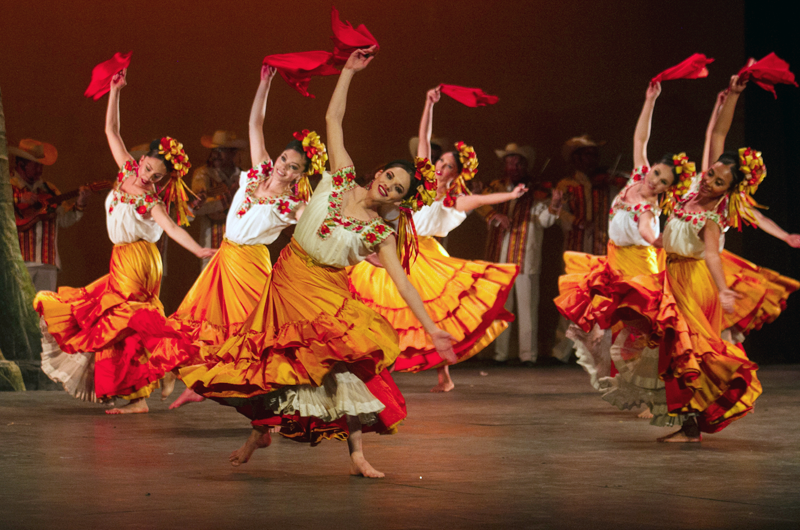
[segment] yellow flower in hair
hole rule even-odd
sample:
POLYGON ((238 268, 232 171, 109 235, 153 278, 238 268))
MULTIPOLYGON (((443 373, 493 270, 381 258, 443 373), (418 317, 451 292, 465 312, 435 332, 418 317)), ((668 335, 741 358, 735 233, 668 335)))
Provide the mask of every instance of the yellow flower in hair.
POLYGON ((766 168, 761 153, 750 148, 739 148, 740 170, 746 177, 741 181, 730 195, 728 203, 728 219, 729 225, 741 230, 742 221, 757 227, 757 219, 753 212, 753 208, 766 208, 757 203, 752 196, 766 176, 766 168))
POLYGON ((668 215, 673 211, 677 203, 689 190, 692 184, 692 180, 696 175, 696 167, 695 163, 689 161, 688 156, 684 152, 673 156, 674 171, 676 178, 673 184, 666 192, 663 200, 661 206, 665 214, 668 215))
POLYGON ((477 174, 478 159, 473 147, 467 145, 461 141, 455 144, 459 154, 459 159, 462 165, 462 171, 456 178, 453 183, 448 192, 456 195, 469 194, 469 191, 466 185, 466 181, 471 180, 477 174))
POLYGON ((307 175, 323 174, 328 158, 325 144, 321 140, 319 136, 315 131, 304 130, 293 134, 293 135, 301 144, 306 155, 311 160, 306 171, 307 175))

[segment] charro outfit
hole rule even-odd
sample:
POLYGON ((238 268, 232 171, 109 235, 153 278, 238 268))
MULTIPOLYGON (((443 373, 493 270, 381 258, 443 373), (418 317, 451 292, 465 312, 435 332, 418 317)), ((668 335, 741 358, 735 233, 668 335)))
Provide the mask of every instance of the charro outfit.
POLYGON ((148 347, 150 343, 139 332, 138 317, 144 315, 163 321, 163 307, 158 297, 162 274, 161 259, 154 243, 162 236, 162 229, 148 214, 160 200, 154 191, 139 195, 130 195, 121 190, 121 183, 137 174, 138 165, 132 159, 120 171, 116 188, 111 191, 105 201, 106 220, 109 237, 114 244, 110 264, 109 274, 82 288, 61 287, 58 292, 39 292, 34 300, 34 306, 41 317, 43 332, 42 368, 52 380, 63 383, 66 390, 76 397, 88 400, 122 397, 129 399, 148 396, 165 372, 174 368, 173 358, 161 357, 157 362, 150 362, 148 347))
MULTIPOLYGON (((456 339, 453 348, 459 362, 468 359, 482 350, 507 328, 513 316, 503 307, 513 286, 518 268, 515 264, 498 264, 481 261, 469 261, 450 257, 434 237, 444 237, 466 219, 468 213, 459 211, 454 206, 455 198, 448 196, 414 213, 413 218, 419 240, 419 254, 410 269, 409 280, 419 293, 427 311, 433 319, 436 326, 450 333, 456 339)), ((421 324, 400 295, 395 285, 384 269, 362 261, 350 271, 351 289, 366 303, 385 318, 399 334, 401 354, 395 363, 395 370, 416 372, 445 365, 421 324)))
POLYGON ((365 431, 392 432, 406 414, 403 397, 386 370, 399 354, 398 335, 387 321, 350 292, 346 267, 357 264, 369 255, 394 231, 380 218, 364 221, 341 215, 343 194, 355 187, 355 170, 347 166, 332 175, 326 172, 298 222, 292 242, 282 252, 274 267, 258 304, 239 332, 220 346, 205 346, 200 349, 198 361, 180 371, 184 382, 197 393, 235 407, 256 425, 281 425, 280 435, 314 444, 329 438, 345 439, 349 434, 345 415, 358 416, 365 431))
MULTIPOLYGON (((82 211, 77 209, 74 203, 65 203, 58 206, 55 217, 38 220, 35 224, 25 229, 18 228, 19 242, 23 260, 37 291, 55 291, 57 283, 57 275, 61 265, 57 247, 58 229, 68 227, 80 220, 83 215, 82 211)), ((22 194, 27 191, 36 194, 60 195, 61 193, 56 186, 41 179, 31 185, 15 172, 10 180, 12 188, 15 209, 22 211, 29 206, 21 202, 22 194)))
MULTIPOLYGON (((488 262, 516 264, 520 270, 514 284, 513 296, 509 296, 505 308, 511 312, 516 299, 516 318, 519 329, 519 357, 521 361, 535 361, 538 355, 538 312, 543 230, 553 225, 559 217, 551 213, 542 193, 532 190, 518 199, 499 204, 493 207, 485 206, 476 210, 490 222, 487 244, 487 258, 488 262), (491 221, 492 215, 504 214, 509 218, 510 228, 506 231, 491 221)), ((506 361, 509 357, 510 333, 502 333, 495 343, 495 361, 506 361)), ((507 179, 498 179, 489 185, 483 193, 508 192, 514 189, 514 184, 507 179)))

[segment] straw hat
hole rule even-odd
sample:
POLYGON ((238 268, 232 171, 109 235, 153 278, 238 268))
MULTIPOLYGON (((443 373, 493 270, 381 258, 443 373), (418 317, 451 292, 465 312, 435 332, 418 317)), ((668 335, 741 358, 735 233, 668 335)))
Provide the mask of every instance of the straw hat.
POLYGON ((20 141, 19 147, 9 146, 8 149, 9 154, 48 166, 55 163, 58 155, 57 150, 53 145, 33 139, 24 139, 20 141))
POLYGON ((577 150, 589 147, 602 147, 606 142, 604 141, 596 142, 591 139, 587 133, 585 135, 574 137, 566 141, 562 147, 562 156, 565 161, 569 162, 573 153, 577 150))
POLYGON ((527 163, 527 169, 529 174, 532 173, 535 159, 535 150, 530 146, 520 146, 515 143, 508 143, 504 150, 495 150, 496 154, 501 160, 510 155, 519 155, 526 159, 527 163))
MULTIPOLYGON (((431 144, 439 147, 443 153, 449 150, 448 147, 451 145, 447 139, 443 138, 436 137, 435 135, 432 135, 431 140, 431 144)), ((420 138, 416 136, 409 139, 409 148, 412 157, 416 157, 418 152, 419 139, 420 138)))
POLYGON ((243 149, 247 148, 247 141, 242 139, 237 139, 236 133, 231 131, 217 130, 211 135, 205 135, 201 137, 201 143, 204 147, 212 149, 217 148, 224 148, 243 149))

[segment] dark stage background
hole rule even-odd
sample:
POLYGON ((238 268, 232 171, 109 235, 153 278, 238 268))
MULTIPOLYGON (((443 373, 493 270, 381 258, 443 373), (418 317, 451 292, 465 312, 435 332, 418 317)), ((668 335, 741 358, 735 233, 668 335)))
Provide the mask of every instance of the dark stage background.
MULTIPOLYGON (((353 82, 345 125, 346 143, 361 173, 395 157, 408 156, 407 140, 416 133, 426 90, 442 82, 480 87, 501 98, 494 107, 470 109, 445 98, 435 107, 435 134, 474 145, 480 158, 480 179, 488 182, 499 174, 500 165, 492 151, 512 141, 536 147, 538 171, 548 157, 552 159, 542 178, 556 181, 566 173, 559 146, 570 136, 586 133, 606 142, 602 161, 609 165, 621 153, 621 170, 632 168, 631 138, 649 77, 699 51, 715 59, 708 79, 666 82, 656 107, 650 151, 652 159, 664 152, 684 150, 699 163, 706 123, 716 95, 751 54, 760 57, 772 50, 800 69, 797 38, 786 13, 741 1, 606 2, 490 1, 481 0, 380 2, 337 0, 343 19, 366 24, 381 44, 380 56, 353 82)), ((128 84, 121 97, 122 132, 128 148, 166 134, 182 140, 195 166, 203 164, 208 153, 200 144, 200 136, 225 128, 246 136, 248 114, 263 55, 329 48, 330 2, 258 1, 122 1, 41 2, 5 2, 0 25, 0 77, 10 142, 29 136, 55 144, 60 158, 43 175, 66 191, 86 182, 114 177, 116 169, 103 133, 106 98, 96 102, 82 97, 93 66, 119 51, 134 50, 128 84)), ((770 173, 757 198, 772 207, 767 214, 788 230, 800 232, 797 216, 789 217, 790 205, 797 197, 799 90, 780 86, 778 102, 754 85, 747 89, 728 140, 732 149, 747 141, 764 152, 770 173)), ((106 234, 101 196, 95 196, 82 222, 59 233, 63 267, 59 285, 84 285, 107 272, 111 246, 106 234)), ((265 132, 269 151, 276 156, 296 129, 309 128, 324 134, 324 112, 336 78, 314 78, 310 89, 318 98, 306 100, 277 78, 270 95, 265 132)), ((746 228, 743 234, 730 233, 727 248, 761 264, 798 277, 800 253, 762 233, 746 228)), ((749 341, 752 358, 761 361, 794 361, 792 332, 800 327, 800 301, 793 300, 783 317, 749 341)), ((555 294, 561 248, 559 228, 548 229, 544 260, 541 337, 543 353, 550 348, 557 313, 548 299, 555 294)), ((198 260, 172 242, 161 296, 168 312, 175 309, 199 272, 198 260)), ((482 258, 485 227, 473 216, 450 237, 449 247, 456 257, 482 258)))

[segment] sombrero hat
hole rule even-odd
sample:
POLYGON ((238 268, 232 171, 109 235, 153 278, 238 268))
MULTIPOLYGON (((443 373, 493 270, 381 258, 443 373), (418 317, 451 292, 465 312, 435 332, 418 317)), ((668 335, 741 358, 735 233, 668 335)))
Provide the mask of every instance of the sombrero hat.
POLYGON ((508 143, 504 150, 495 150, 496 154, 501 160, 510 155, 519 155, 526 159, 527 163, 527 169, 529 174, 532 173, 535 159, 535 150, 530 146, 520 146, 515 143, 508 143))
POLYGON ((20 141, 19 147, 10 146, 8 149, 9 154, 48 166, 55 163, 58 155, 57 150, 53 145, 33 139, 24 139, 20 141))
POLYGON ((236 133, 231 131, 217 130, 211 135, 205 135, 201 137, 201 143, 204 147, 212 149, 217 148, 222 148, 245 149, 248 145, 247 141, 242 139, 238 139, 236 133))
MULTIPOLYGON (((432 135, 430 144, 437 146, 444 152, 451 150, 452 149, 448 149, 451 145, 447 139, 443 138, 436 137, 435 135, 432 135)), ((416 136, 409 139, 409 149, 411 153, 412 157, 416 157, 418 152, 419 141, 419 137, 416 136)))

